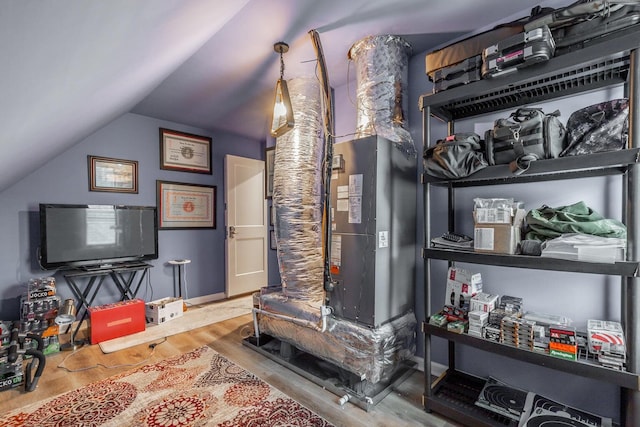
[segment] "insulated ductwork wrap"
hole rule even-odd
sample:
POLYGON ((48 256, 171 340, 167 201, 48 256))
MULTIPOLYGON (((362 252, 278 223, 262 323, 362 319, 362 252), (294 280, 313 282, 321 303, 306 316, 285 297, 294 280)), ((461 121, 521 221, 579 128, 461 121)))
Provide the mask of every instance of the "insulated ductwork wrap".
POLYGON ((416 149, 412 138, 407 128, 408 97, 406 96, 408 80, 408 62, 411 51, 411 45, 400 37, 392 35, 380 35, 367 37, 355 43, 350 49, 348 55, 349 59, 354 61, 356 69, 357 88, 356 92, 357 122, 357 138, 378 135, 393 141, 404 151, 412 156, 416 156, 416 149))
POLYGON ((295 125, 293 129, 276 140, 273 193, 272 201, 276 214, 275 230, 277 245, 279 267, 284 296, 318 307, 322 306, 324 297, 323 278, 322 229, 322 170, 323 148, 321 112, 321 95, 319 83, 313 78, 296 78, 288 81, 288 85, 294 116, 295 125))
POLYGON ((389 381, 392 375, 403 362, 411 359, 415 353, 415 336, 416 318, 413 312, 409 312, 404 315, 375 329, 370 328, 329 315, 326 320, 326 331, 323 332, 313 328, 301 327, 296 323, 268 315, 260 316, 259 325, 260 331, 287 342, 304 351, 358 375, 362 379, 374 384, 383 381, 389 381))

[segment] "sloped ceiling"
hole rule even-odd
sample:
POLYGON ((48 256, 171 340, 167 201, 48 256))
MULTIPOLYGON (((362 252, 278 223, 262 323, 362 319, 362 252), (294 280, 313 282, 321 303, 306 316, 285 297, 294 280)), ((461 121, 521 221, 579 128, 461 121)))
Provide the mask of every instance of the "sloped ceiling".
MULTIPOLYGON (((348 72, 347 52, 353 43, 368 35, 395 34, 406 36, 418 53, 427 50, 463 34, 528 14, 529 9, 541 2, 532 0, 212 0, 7 0, 0 2, 0 51, 3 57, 0 81, 0 191, 122 114, 131 112, 212 130, 225 130, 258 139, 265 138, 273 86, 279 74, 279 57, 273 50, 274 42, 285 41, 292 47, 285 55, 285 78, 315 74, 315 56, 308 32, 313 29, 319 30, 332 86, 339 87, 346 83, 348 72)), ((566 2, 546 1, 559 7, 566 2)))

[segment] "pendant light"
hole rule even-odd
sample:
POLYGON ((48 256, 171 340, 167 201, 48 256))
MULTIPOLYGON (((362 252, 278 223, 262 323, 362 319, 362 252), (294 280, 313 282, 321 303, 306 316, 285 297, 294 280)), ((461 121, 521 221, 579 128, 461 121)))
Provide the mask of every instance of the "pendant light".
POLYGON ((284 71, 284 67, 283 54, 289 50, 289 46, 283 42, 278 42, 274 44, 274 51, 280 54, 280 77, 276 84, 274 102, 270 133, 274 137, 280 137, 293 128, 294 124, 294 117, 287 85, 286 80, 283 79, 284 71))

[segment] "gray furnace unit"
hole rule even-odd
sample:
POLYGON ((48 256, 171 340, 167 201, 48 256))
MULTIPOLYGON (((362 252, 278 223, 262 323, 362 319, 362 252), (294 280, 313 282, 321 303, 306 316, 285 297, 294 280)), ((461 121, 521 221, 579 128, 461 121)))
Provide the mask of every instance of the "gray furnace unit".
POLYGON ((417 187, 416 158, 405 153, 393 142, 377 135, 334 144, 331 184, 331 240, 330 269, 332 281, 327 293, 328 304, 333 308, 335 316, 376 328, 385 323, 412 310, 414 306, 416 231, 416 191, 417 187))

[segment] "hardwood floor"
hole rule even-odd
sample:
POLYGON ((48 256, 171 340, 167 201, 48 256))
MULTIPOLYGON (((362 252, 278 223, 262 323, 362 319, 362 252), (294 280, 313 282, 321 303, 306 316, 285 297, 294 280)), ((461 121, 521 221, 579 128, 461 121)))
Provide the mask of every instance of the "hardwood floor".
POLYGON ((421 398, 423 387, 422 372, 417 371, 399 385, 380 402, 368 412, 350 403, 343 406, 338 405, 339 396, 308 380, 242 343, 243 338, 252 332, 252 319, 250 314, 158 340, 155 348, 151 349, 150 342, 113 353, 103 354, 98 345, 80 347, 76 352, 65 351, 48 357, 45 370, 35 391, 27 393, 22 388, 0 392, 0 410, 4 413, 17 408, 129 370, 139 363, 152 363, 207 345, 237 364, 280 390, 338 427, 377 426, 383 427, 422 426, 444 427, 458 425, 433 414, 428 414, 422 409, 421 398), (76 372, 69 372, 58 365, 76 372))

